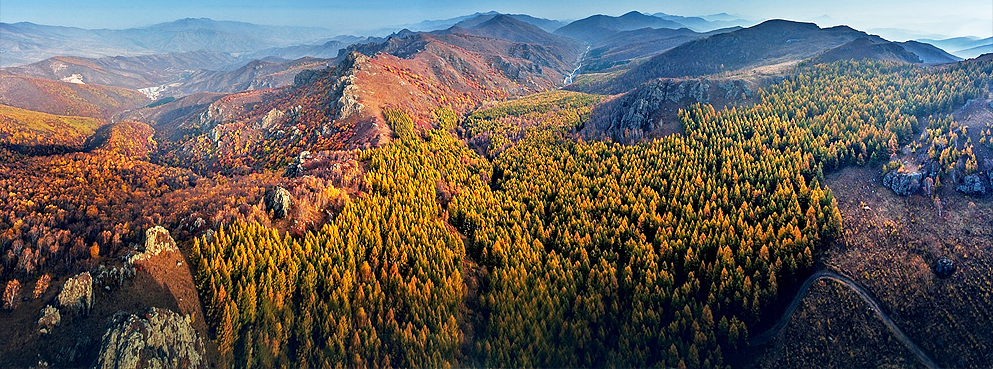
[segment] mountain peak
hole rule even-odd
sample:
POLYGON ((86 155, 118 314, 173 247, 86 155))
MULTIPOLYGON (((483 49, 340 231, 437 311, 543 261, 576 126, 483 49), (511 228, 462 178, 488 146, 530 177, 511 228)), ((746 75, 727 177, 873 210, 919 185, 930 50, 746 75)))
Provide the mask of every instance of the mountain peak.
POLYGON ((513 25, 521 27, 532 28, 538 28, 532 25, 505 14, 497 14, 490 19, 472 28, 480 28, 502 24, 513 25))
POLYGON ((821 28, 814 23, 793 21, 782 19, 771 19, 749 28, 754 29, 764 29, 787 28, 795 29, 816 30, 821 28))

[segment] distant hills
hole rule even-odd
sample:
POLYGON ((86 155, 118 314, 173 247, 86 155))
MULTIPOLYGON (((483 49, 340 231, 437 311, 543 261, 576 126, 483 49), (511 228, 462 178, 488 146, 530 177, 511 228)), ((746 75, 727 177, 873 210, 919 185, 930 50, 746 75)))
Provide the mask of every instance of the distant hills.
MULTIPOLYGON (((569 89, 612 94, 627 92, 646 82, 668 78, 722 78, 754 69, 777 65, 789 66, 803 60, 826 62, 847 59, 868 59, 915 63, 947 63, 961 59, 931 44, 913 41, 897 43, 844 26, 821 28, 814 24, 774 19, 743 29, 750 21, 724 14, 696 17, 630 12, 620 16, 595 15, 569 23, 524 15, 489 12, 435 21, 425 21, 384 37, 337 36, 322 28, 260 26, 248 23, 190 19, 125 30, 91 30, 33 25, 29 23, 1 24, 4 63, 47 53, 105 54, 126 50, 131 56, 95 57, 60 55, 3 70, 3 97, 8 105, 61 114, 107 117, 116 109, 141 107, 155 100, 205 93, 228 93, 279 88, 293 84, 297 74, 306 71, 325 73, 355 52, 371 57, 370 62, 354 62, 355 68, 364 65, 392 76, 367 74, 378 81, 367 86, 409 83, 418 86, 417 92, 393 96, 395 91, 380 91, 376 97, 362 96, 377 109, 398 103, 427 111, 454 97, 465 110, 475 102, 556 88, 581 73, 598 77, 569 89), (57 102, 55 90, 87 95, 92 106, 34 106, 32 102, 50 95, 57 102), (423 31, 417 29, 447 26, 423 31)), ((982 48, 989 40, 964 38, 934 41, 947 48, 982 48)))
POLYGON ((0 66, 4 67, 31 63, 51 57, 68 55, 86 57, 143 55, 204 50, 233 53, 250 53, 265 49, 304 44, 321 44, 338 35, 328 29, 311 27, 267 26, 241 22, 217 21, 205 18, 188 18, 146 27, 120 30, 98 29, 94 30, 70 27, 47 26, 24 22, 18 23, 0 23, 0 66))
POLYGON ((675 29, 659 28, 645 28, 634 30, 617 32, 596 42, 586 54, 581 71, 585 73, 607 71, 614 67, 625 65, 635 59, 651 57, 692 40, 708 37, 715 34, 730 32, 740 29, 740 27, 734 27, 703 33, 699 33, 686 28, 675 29))
POLYGON ((583 43, 574 39, 551 34, 534 25, 508 15, 483 16, 463 21, 445 30, 433 32, 437 34, 468 34, 497 39, 501 39, 521 43, 540 45, 556 49, 564 55, 575 54, 577 58, 566 62, 573 62, 578 61, 578 54, 584 47, 583 43))
POLYGON ((487 12, 479 12, 468 15, 439 20, 427 20, 413 24, 408 24, 386 29, 382 29, 377 32, 380 34, 389 34, 401 29, 405 29, 416 32, 425 31, 432 31, 446 29, 457 24, 462 23, 461 27, 471 28, 476 24, 484 22, 497 15, 505 15, 533 25, 538 27, 545 31, 550 33, 567 24, 567 22, 534 17, 529 15, 521 14, 504 14, 494 11, 487 12))
POLYGON ((0 104, 56 115, 91 117, 107 119, 117 112, 146 105, 150 100, 139 92, 132 89, 99 85, 87 85, 63 82, 12 74, 0 70, 0 104))
POLYGON ((349 36, 337 36, 322 44, 304 45, 298 45, 266 49, 249 54, 244 58, 253 59, 262 59, 273 57, 290 60, 304 57, 325 58, 333 58, 337 57, 340 51, 350 45, 358 43, 381 42, 386 38, 349 36))
POLYGON ((227 53, 196 51, 195 52, 162 54, 128 57, 83 58, 79 57, 55 57, 24 66, 4 69, 9 74, 79 84, 115 86, 140 91, 151 100, 166 96, 181 96, 201 92, 214 92, 229 93, 247 90, 286 86, 293 82, 294 75, 304 69, 323 69, 331 64, 328 60, 308 57, 291 60, 270 57, 265 60, 256 60, 243 64, 227 53), (231 70, 223 70, 232 64, 241 66, 231 70))
POLYGON ((951 54, 933 45, 916 41, 908 41, 896 43, 904 49, 914 54, 921 59, 922 63, 948 63, 963 60, 961 58, 951 54))
POLYGON ((922 63, 921 58, 897 44, 892 42, 877 42, 874 40, 867 37, 856 39, 840 46, 830 49, 811 59, 814 63, 830 63, 842 60, 870 60, 891 61, 909 63, 922 63))
POLYGON ((687 17, 662 13, 654 13, 652 16, 676 22, 686 27, 698 32, 706 32, 724 28, 745 27, 754 25, 758 23, 757 21, 752 21, 725 14, 720 14, 702 17, 687 17))
POLYGON ((78 83, 106 85, 138 89, 174 82, 199 70, 208 69, 218 69, 236 62, 237 59, 226 53, 202 51, 161 54, 126 57, 121 56, 115 57, 89 58, 70 56, 58 56, 24 66, 6 69, 7 71, 39 78, 78 83))
POLYGON ((917 41, 933 45, 942 49, 960 58, 974 58, 986 53, 993 53, 993 37, 982 39, 966 37, 958 37, 940 40, 930 39, 919 39, 917 41))
POLYGON ((907 48, 876 36, 844 26, 821 28, 814 24, 782 20, 770 20, 751 27, 698 39, 681 44, 644 62, 620 76, 591 86, 584 87, 585 91, 612 93, 624 92, 652 79, 663 78, 695 77, 779 64, 792 63, 817 56, 822 61, 846 59, 864 59, 895 60, 907 62, 920 62, 926 59, 930 62, 952 62, 956 58, 935 48, 918 43, 907 44, 907 48), (859 39, 865 40, 829 52, 823 55, 817 55, 859 39), (915 51, 923 55, 918 56, 915 51))
POLYGON ((633 11, 618 17, 603 15, 596 15, 573 22, 555 31, 555 34, 574 38, 589 42, 594 43, 619 32, 648 28, 665 28, 674 29, 685 28, 683 24, 633 11))

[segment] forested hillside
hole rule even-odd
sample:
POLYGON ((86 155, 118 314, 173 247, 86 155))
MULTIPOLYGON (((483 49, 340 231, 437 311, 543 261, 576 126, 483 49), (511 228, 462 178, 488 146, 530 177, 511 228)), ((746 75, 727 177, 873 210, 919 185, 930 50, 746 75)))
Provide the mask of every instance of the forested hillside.
MULTIPOLYGON (((436 111, 436 128, 417 128, 404 110, 386 110, 385 115, 398 139, 381 148, 362 152, 371 191, 350 201, 329 225, 296 239, 257 224, 236 223, 193 245, 192 260, 212 333, 227 363, 267 366, 290 362, 334 366, 636 366, 711 367, 728 365, 727 355, 739 352, 755 329, 768 325, 765 307, 809 271, 822 249, 842 228, 842 219, 830 189, 822 186, 823 172, 846 166, 882 162, 915 135, 917 117, 947 112, 969 99, 986 96, 993 64, 985 61, 931 69, 879 62, 842 62, 801 66, 793 76, 761 92, 759 104, 722 110, 699 104, 680 113, 686 133, 633 145, 574 141, 563 128, 533 123, 516 143, 495 154, 491 164, 451 135, 457 119, 445 110, 436 111)), ((498 106, 476 115, 500 118, 521 108, 498 106)), ((545 98, 532 100, 538 113, 563 100, 545 98)), ((475 134, 490 127, 474 123, 466 127, 475 134)), ((582 106, 564 108, 583 118, 582 106)))

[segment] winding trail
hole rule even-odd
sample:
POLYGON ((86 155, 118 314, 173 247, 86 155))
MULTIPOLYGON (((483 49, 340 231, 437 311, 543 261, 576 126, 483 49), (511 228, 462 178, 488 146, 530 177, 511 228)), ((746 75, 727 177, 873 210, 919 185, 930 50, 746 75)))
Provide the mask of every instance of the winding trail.
POLYGON ((778 322, 771 328, 765 332, 754 337, 749 340, 749 346, 756 346, 765 344, 777 335, 788 323, 809 288, 818 280, 833 280, 852 289, 860 298, 870 306, 877 316, 903 345, 914 354, 923 365, 930 369, 938 369, 938 365, 905 334, 882 309, 877 300, 866 290, 856 282, 850 278, 829 270, 821 270, 813 274, 804 282, 794 298, 778 322))

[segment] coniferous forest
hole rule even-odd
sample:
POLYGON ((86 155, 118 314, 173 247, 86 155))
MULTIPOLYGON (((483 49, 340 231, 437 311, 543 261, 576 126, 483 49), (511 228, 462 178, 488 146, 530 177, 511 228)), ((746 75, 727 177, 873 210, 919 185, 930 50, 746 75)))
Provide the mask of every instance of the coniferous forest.
MULTIPOLYGON (((953 106, 981 95, 989 82, 993 63, 930 69, 870 61, 800 66, 796 75, 761 91, 756 105, 718 110, 708 105, 694 105, 679 114, 687 132, 635 145, 571 140, 574 122, 561 115, 588 116, 586 108, 543 98, 526 98, 471 115, 472 129, 500 135, 514 117, 528 116, 536 122, 515 143, 489 160, 470 150, 450 132, 457 119, 444 110, 436 112, 435 128, 416 131, 406 111, 389 109, 384 113, 399 139, 381 148, 363 152, 370 193, 347 204, 332 222, 297 239, 255 223, 236 223, 220 230, 212 239, 197 238, 191 254, 196 281, 221 353, 238 366, 269 366, 303 362, 307 366, 628 366, 714 367, 726 365, 724 356, 746 346, 752 327, 762 327, 765 307, 787 286, 802 281, 823 246, 839 235, 843 221, 831 190, 821 184, 827 170, 882 161, 916 135, 917 115, 948 113, 953 106)), ((568 100, 593 101, 580 95, 568 100)), ((954 155, 967 164, 968 155, 954 155)))

